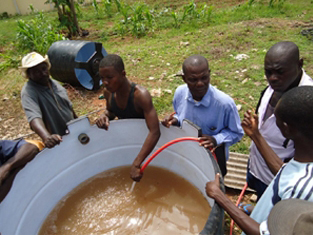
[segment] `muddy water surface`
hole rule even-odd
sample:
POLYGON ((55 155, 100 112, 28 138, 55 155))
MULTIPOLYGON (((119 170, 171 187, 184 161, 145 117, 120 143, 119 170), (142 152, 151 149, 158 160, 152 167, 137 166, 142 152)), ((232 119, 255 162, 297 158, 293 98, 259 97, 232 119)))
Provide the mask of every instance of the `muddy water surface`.
POLYGON ((63 234, 61 235, 78 234, 90 234, 124 235, 133 234, 140 235, 169 234, 173 235, 178 234, 188 235, 193 234, 198 234, 202 229, 207 219, 210 212, 210 206, 201 193, 187 181, 179 176, 167 170, 156 167, 150 166, 146 168, 143 178, 140 183, 137 183, 132 193, 129 192, 132 182, 129 176, 130 167, 126 167, 116 168, 102 173, 88 180, 77 187, 62 200, 58 204, 47 218, 38 235, 63 234))

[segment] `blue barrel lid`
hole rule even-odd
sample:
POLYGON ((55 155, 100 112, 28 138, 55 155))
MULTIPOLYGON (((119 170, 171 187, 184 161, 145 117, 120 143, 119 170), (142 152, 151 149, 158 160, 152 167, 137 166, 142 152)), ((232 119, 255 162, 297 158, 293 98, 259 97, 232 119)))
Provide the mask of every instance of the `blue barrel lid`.
POLYGON ((102 81, 100 79, 99 74, 98 76, 99 63, 102 58, 107 55, 107 51, 103 48, 101 43, 89 42, 91 43, 86 43, 79 51, 76 56, 75 61, 76 62, 75 69, 75 74, 80 84, 85 88, 89 90, 95 90, 102 85, 102 81), (94 78, 97 76, 99 78, 94 78), (97 83, 99 84, 94 84, 97 83))

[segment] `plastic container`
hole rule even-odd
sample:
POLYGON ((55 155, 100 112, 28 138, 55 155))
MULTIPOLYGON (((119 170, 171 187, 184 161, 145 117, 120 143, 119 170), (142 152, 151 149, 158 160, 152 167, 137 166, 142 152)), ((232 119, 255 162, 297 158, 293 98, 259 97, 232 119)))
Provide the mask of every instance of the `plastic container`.
MULTIPOLYGON (((63 137, 61 144, 51 149, 45 149, 40 153, 18 173, 10 192, 0 205, 0 226, 2 235, 15 235, 36 234, 47 216, 64 196, 81 183, 99 173, 120 166, 130 165, 141 148, 148 132, 144 119, 132 119, 116 120, 111 122, 108 131, 90 125, 88 118, 83 117, 68 123, 69 134, 63 137)), ((205 189, 206 182, 213 180, 219 169, 211 154, 196 142, 188 141, 170 146, 163 151, 150 163, 148 167, 152 165, 165 168, 183 177, 199 189, 210 204, 212 209, 205 226, 201 234, 210 234, 215 235, 222 234, 224 212, 212 199, 206 196, 205 189)), ((198 137, 198 129, 194 126, 187 122, 183 122, 182 128, 176 127, 166 128, 160 124, 161 136, 155 150, 171 140, 181 137, 189 136, 198 137)), ((129 185, 133 182, 129 178, 129 185)))
POLYGON ((98 70, 99 70, 99 63, 102 58, 107 55, 107 53, 100 42, 96 42, 73 40, 61 40, 53 43, 47 52, 51 65, 50 73, 53 78, 61 82, 69 84, 73 86, 80 86, 85 88, 89 90, 96 90, 100 87, 101 83, 98 70))

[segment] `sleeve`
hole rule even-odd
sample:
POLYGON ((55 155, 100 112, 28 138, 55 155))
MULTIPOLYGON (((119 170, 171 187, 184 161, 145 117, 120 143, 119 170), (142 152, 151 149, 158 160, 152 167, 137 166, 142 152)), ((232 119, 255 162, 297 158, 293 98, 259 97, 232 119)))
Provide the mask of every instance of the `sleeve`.
POLYGON ((172 116, 178 120, 178 126, 181 126, 181 123, 179 119, 178 112, 178 105, 179 101, 178 103, 179 97, 178 99, 179 94, 178 89, 177 89, 174 94, 173 103, 173 108, 175 112, 174 116, 172 116))
POLYGON ((218 134, 212 136, 216 139, 218 145, 222 143, 226 143, 228 145, 232 145, 239 141, 243 137, 244 133, 242 127, 241 128, 241 123, 237 108, 233 100, 231 100, 231 102, 227 108, 225 109, 224 124, 225 128, 221 130, 218 134))
POLYGON ((26 115, 28 122, 30 123, 33 119, 38 118, 42 118, 42 113, 39 104, 38 99, 35 98, 37 97, 32 96, 29 94, 25 92, 22 92, 21 98, 22 106, 26 115))
POLYGON ((267 219, 266 221, 261 222, 259 227, 260 235, 270 235, 270 233, 268 229, 267 223, 267 219))

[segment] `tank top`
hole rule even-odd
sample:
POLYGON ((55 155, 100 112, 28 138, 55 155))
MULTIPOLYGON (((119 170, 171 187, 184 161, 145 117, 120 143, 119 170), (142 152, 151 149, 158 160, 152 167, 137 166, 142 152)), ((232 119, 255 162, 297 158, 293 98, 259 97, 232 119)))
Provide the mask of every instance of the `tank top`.
POLYGON ((112 93, 110 104, 111 109, 110 111, 116 115, 119 119, 141 118, 144 118, 144 115, 136 111, 134 103, 134 93, 136 84, 132 82, 131 84, 131 88, 128 99, 127 104, 125 109, 120 109, 118 106, 114 97, 114 93, 112 93))

